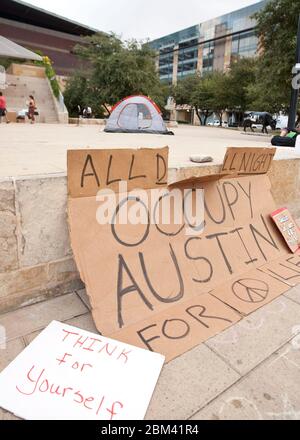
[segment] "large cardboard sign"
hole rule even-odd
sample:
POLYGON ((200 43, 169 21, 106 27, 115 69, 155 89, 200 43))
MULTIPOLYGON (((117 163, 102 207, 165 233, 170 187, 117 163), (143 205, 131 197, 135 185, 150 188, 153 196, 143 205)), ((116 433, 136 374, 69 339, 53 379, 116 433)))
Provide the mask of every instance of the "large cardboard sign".
POLYGON ((29 420, 136 420, 143 419, 147 409, 164 361, 163 356, 116 341, 61 323, 54 321, 0 374, 0 406, 22 418, 29 420))
MULTIPOLYGON (((174 222, 175 207, 168 225, 156 212, 168 195, 164 195, 147 205, 143 197, 150 200, 154 190, 149 189, 150 181, 139 179, 130 182, 131 191, 119 192, 115 208, 109 215, 111 222, 99 224, 100 199, 90 191, 91 185, 98 189, 97 179, 92 170, 84 179, 87 156, 91 157, 92 168, 99 170, 107 167, 107 161, 99 161, 100 154, 84 150, 79 152, 73 151, 69 152, 69 217, 71 240, 77 264, 91 301, 95 323, 100 332, 126 342, 164 354, 170 360, 225 329, 282 293, 282 283, 278 283, 268 271, 261 271, 269 263, 291 255, 269 214, 276 209, 270 190, 270 182, 266 174, 235 177, 228 176, 216 181, 203 181, 195 179, 173 185, 185 202, 190 194, 194 205, 199 197, 199 191, 204 191, 204 220, 201 225, 190 222, 186 215, 186 203, 181 204, 182 223, 174 222), (131 205, 138 205, 140 216, 144 216, 145 222, 133 224, 116 222, 116 218, 137 207, 131 205), (135 187, 145 189, 144 194, 131 192, 135 187), (80 197, 86 190, 89 196, 80 197)), ((165 170, 166 152, 156 149, 127 153, 141 159, 137 175, 152 175, 152 188, 156 187, 165 170), (144 153, 147 160, 142 160, 144 153)), ((125 165, 122 150, 106 150, 107 157, 113 156, 115 175, 127 175, 117 171, 125 165)), ((108 199, 116 196, 106 187, 108 199)), ((268 158, 268 167, 261 166, 262 173, 271 166, 268 158)), ((241 164, 241 159, 236 152, 235 161, 241 164)))

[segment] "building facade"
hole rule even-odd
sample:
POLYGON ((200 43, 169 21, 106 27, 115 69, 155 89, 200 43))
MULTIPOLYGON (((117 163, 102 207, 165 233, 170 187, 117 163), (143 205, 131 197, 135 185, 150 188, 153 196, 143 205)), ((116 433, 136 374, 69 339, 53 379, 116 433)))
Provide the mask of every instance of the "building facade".
POLYGON ((53 61, 55 70, 58 75, 68 76, 75 69, 79 66, 79 61, 73 53, 74 46, 82 41, 82 37, 94 34, 97 30, 88 27, 46 11, 18 0, 0 0, 0 35, 1 35, 33 51, 38 51, 47 56, 53 61))
POLYGON ((251 57, 256 54, 258 46, 258 39, 255 33, 256 22, 252 17, 254 13, 262 9, 268 0, 264 0, 252 5, 191 27, 155 40, 149 43, 150 47, 158 52, 157 66, 161 80, 170 83, 176 84, 179 79, 197 72, 201 74, 215 70, 224 71, 229 68, 233 59, 237 57, 251 57))

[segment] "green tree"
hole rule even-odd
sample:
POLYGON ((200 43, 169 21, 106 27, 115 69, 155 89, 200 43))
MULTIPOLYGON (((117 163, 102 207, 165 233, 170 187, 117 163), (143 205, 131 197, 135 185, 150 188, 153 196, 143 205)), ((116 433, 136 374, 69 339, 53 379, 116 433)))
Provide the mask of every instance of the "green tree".
POLYGON ((189 104, 195 111, 201 125, 206 125, 208 118, 215 112, 218 116, 220 121, 220 125, 222 125, 222 115, 228 106, 229 96, 228 76, 220 72, 213 72, 202 76, 198 73, 183 79, 174 87, 173 94, 177 103, 180 104, 189 104))
POLYGON ((103 106, 109 111, 108 107, 129 95, 141 94, 149 96, 157 102, 161 106, 165 105, 165 90, 160 83, 158 74, 155 65, 155 55, 151 49, 146 45, 141 44, 135 40, 123 42, 114 34, 104 34, 100 33, 85 38, 84 44, 79 45, 75 48, 75 52, 81 60, 84 65, 84 69, 76 73, 76 77, 71 79, 67 87, 66 104, 72 107, 75 99, 80 98, 82 102, 90 105, 95 109, 103 106), (78 87, 75 80, 79 81, 83 88, 80 97, 78 94, 78 87))
POLYGON ((228 109, 237 111, 239 110, 243 112, 247 110, 252 104, 248 89, 255 81, 255 75, 257 62, 257 58, 236 58, 232 63, 230 69, 228 73, 228 80, 227 84, 229 89, 228 92, 228 109))
POLYGON ((172 93, 175 99, 177 104, 185 104, 189 105, 194 109, 197 116, 201 125, 206 125, 207 120, 209 116, 213 115, 212 104, 213 97, 210 78, 208 77, 202 78, 199 73, 189 76, 179 81, 178 81, 177 85, 173 87, 172 93))
MULTIPOLYGON (((83 108, 89 104, 89 97, 87 93, 88 86, 87 81, 88 81, 83 72, 77 72, 68 80, 64 94, 64 98, 65 104, 68 109, 70 116, 74 117, 78 117, 78 106, 83 108)), ((102 116, 103 112, 99 106, 94 107, 97 117, 102 116)))
POLYGON ((255 79, 256 59, 241 58, 234 61, 229 71, 225 73, 217 71, 202 76, 198 73, 180 80, 173 90, 173 94, 177 103, 190 105, 195 111, 199 119, 201 125, 206 125, 208 119, 213 113, 217 114, 221 125, 224 112, 227 110, 235 111, 240 113, 240 119, 242 120, 244 112, 251 106, 251 98, 248 91, 249 85, 253 83, 255 79))
POLYGON ((209 80, 212 98, 211 101, 211 107, 216 115, 217 114, 220 122, 220 126, 222 126, 223 114, 229 107, 230 101, 231 88, 229 75, 218 71, 215 71, 210 75, 209 80))
POLYGON ((257 34, 260 40, 260 56, 258 60, 255 75, 255 83, 249 87, 249 93, 256 110, 275 112, 282 110, 287 110, 290 100, 291 89, 292 69, 295 62, 297 26, 300 9, 300 0, 272 0, 266 4, 264 9, 254 15, 257 21, 257 34))

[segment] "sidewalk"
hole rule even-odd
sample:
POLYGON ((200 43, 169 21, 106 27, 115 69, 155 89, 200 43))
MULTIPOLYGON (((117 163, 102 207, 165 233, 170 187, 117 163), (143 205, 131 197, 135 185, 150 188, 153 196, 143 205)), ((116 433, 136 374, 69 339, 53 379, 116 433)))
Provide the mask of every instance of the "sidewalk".
MULTIPOLYGON (((300 285, 243 320, 223 333, 198 346, 198 347, 165 365, 157 386, 147 414, 147 419, 158 420, 168 419, 173 420, 188 419, 197 420, 208 419, 233 420, 264 419, 300 419, 300 285)), ((14 311, 0 316, 0 324, 6 328, 8 344, 5 351, 0 349, 0 368, 1 372, 52 320, 59 320, 92 332, 97 332, 91 316, 89 303, 85 291, 77 291, 72 293, 14 311)), ((12 414, 0 409, 0 420, 17 419, 12 414)))

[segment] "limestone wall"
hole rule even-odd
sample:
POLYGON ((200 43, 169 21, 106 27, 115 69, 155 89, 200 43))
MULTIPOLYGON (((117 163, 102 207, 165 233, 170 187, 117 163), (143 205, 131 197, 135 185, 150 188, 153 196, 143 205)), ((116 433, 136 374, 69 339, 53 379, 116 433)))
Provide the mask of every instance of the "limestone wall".
MULTIPOLYGON (((0 181, 0 313, 12 309, 39 301, 48 297, 62 294, 82 287, 72 255, 69 239, 67 219, 67 177, 63 174, 20 178, 8 178, 0 181)), ((300 158, 283 160, 275 160, 270 173, 273 195, 278 206, 288 206, 291 211, 296 218, 300 218, 300 158)), ((195 166, 169 170, 169 179, 170 183, 190 177, 218 173, 219 166, 195 166)))
POLYGON ((82 286, 73 260, 69 241, 66 209, 67 193, 65 176, 58 177, 7 179, 0 181, 0 312, 35 302, 50 296, 61 294, 82 286))
POLYGON ((12 63, 9 67, 7 71, 7 73, 18 76, 25 76, 41 78, 45 78, 46 76, 44 67, 36 66, 37 65, 20 64, 12 63))

